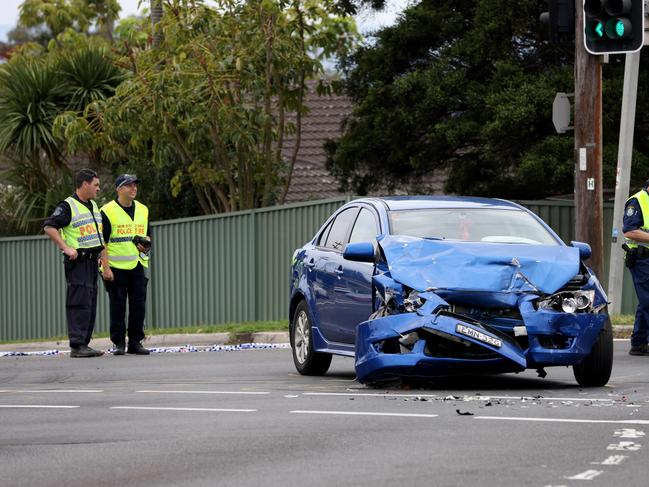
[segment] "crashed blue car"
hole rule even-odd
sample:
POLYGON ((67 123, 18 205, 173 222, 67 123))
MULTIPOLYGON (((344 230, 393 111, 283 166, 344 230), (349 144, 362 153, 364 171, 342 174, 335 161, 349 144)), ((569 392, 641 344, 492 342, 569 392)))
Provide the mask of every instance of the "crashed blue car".
POLYGON ((589 245, 575 241, 567 246, 545 222, 524 207, 506 200, 466 197, 389 197, 359 199, 346 204, 331 215, 310 242, 295 251, 292 259, 289 314, 290 338, 296 370, 303 375, 325 375, 334 354, 354 357, 358 382, 376 384, 394 380, 425 379, 456 374, 504 373, 536 369, 543 378, 547 366, 571 366, 579 386, 604 386, 610 378, 613 356, 612 330, 607 310, 607 297, 597 278, 584 262, 591 254, 589 245))

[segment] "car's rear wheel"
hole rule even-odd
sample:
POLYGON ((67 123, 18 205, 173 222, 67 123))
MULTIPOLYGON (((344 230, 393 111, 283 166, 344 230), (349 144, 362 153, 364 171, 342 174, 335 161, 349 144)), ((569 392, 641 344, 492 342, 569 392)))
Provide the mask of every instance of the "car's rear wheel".
POLYGON ((320 353, 313 351, 312 334, 312 327, 306 302, 302 300, 296 309, 291 327, 291 340, 294 364, 298 372, 303 375, 324 375, 329 368, 332 358, 330 354, 320 353))
POLYGON ((590 354, 579 364, 573 365, 573 372, 578 384, 584 387, 601 387, 607 384, 611 374, 613 361, 613 341, 612 326, 608 316, 598 338, 590 354))

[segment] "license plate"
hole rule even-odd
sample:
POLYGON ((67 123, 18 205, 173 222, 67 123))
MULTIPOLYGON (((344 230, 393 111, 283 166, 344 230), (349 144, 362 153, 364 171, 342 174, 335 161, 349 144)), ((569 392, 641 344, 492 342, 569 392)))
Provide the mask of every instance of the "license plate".
POLYGON ((457 323, 456 326, 456 332, 463 335, 474 339, 498 348, 502 347, 502 342, 501 340, 488 335, 480 331, 462 324, 457 323))

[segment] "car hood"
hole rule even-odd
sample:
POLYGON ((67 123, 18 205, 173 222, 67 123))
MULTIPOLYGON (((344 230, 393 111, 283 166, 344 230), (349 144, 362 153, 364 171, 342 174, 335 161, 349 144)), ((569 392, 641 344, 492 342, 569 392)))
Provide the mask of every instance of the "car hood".
POLYGON ((386 235, 378 239, 385 256, 391 277, 402 284, 418 291, 436 290, 509 293, 541 292, 547 294, 553 294, 578 273, 580 264, 579 249, 561 245, 554 246, 521 244, 478 243, 424 239, 415 237, 386 235))

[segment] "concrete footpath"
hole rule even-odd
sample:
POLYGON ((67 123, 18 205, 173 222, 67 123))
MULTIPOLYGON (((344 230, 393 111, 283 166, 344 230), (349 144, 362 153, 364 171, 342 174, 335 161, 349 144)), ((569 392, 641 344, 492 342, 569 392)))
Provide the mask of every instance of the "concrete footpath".
MULTIPOLYGON (((143 345, 148 348, 184 346, 185 345, 200 346, 223 345, 234 345, 246 343, 268 343, 272 344, 289 342, 288 332, 258 332, 254 333, 219 333, 151 335, 144 340, 143 345)), ((46 341, 23 343, 0 344, 0 352, 29 352, 50 350, 69 351, 69 347, 67 339, 57 341, 46 341)), ((112 344, 109 338, 100 338, 91 340, 90 346, 96 349, 107 350, 112 349, 112 344)))
MULTIPOLYGON (((186 345, 199 346, 224 345, 238 345, 246 343, 263 343, 276 344, 289 342, 288 331, 284 332, 227 333, 181 334, 165 334, 148 336, 143 343, 145 347, 149 348, 182 346, 186 345)), ((23 343, 0 344, 0 352, 29 352, 50 350, 69 351, 68 340, 46 341, 23 343)), ((633 327, 627 325, 613 326, 614 338, 623 339, 630 338, 633 327)), ((92 339, 90 346, 97 349, 108 350, 112 348, 112 344, 108 338, 92 339)))

